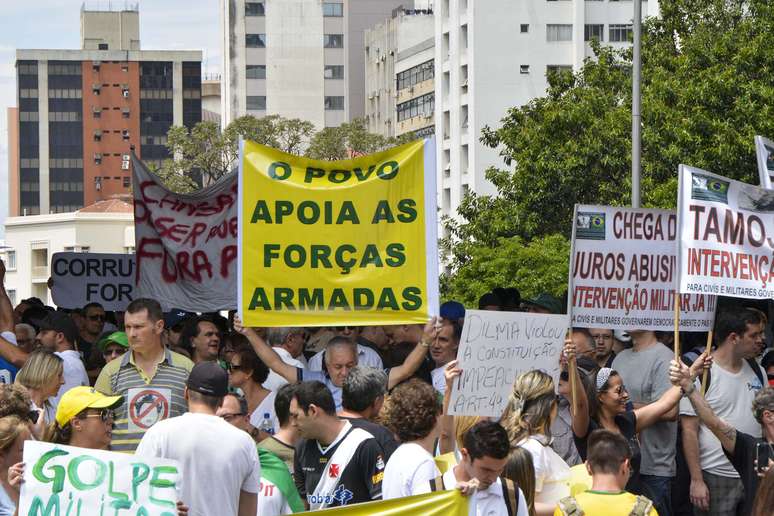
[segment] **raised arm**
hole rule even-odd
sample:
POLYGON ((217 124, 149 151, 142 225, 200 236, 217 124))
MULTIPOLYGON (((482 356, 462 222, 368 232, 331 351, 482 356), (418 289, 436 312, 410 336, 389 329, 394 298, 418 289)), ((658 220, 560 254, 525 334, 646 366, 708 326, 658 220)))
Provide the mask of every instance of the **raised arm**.
POLYGON ((576 358, 576 349, 571 339, 566 339, 562 356, 566 359, 568 372, 575 375, 576 393, 576 397, 573 409, 572 391, 570 391, 570 402, 572 418, 572 428, 573 434, 579 438, 587 436, 590 418, 589 405, 587 395, 577 367, 570 367, 570 364, 574 362, 576 358))
POLYGON ((455 438, 454 416, 449 415, 449 407, 452 391, 454 378, 459 376, 463 371, 457 367, 458 361, 454 360, 446 365, 444 371, 445 381, 446 379, 442 414, 440 420, 440 426, 439 449, 441 455, 450 452, 454 452, 456 447, 455 438))
POLYGON ((718 439, 725 450, 730 453, 733 453, 736 442, 736 429, 732 426, 717 416, 696 387, 691 377, 691 373, 685 365, 681 363, 677 363, 673 361, 670 370, 670 381, 679 386, 684 390, 690 401, 699 419, 718 439))
POLYGON ((433 317, 424 327, 423 334, 420 342, 416 344, 414 348, 401 365, 394 367, 389 370, 388 383, 388 390, 394 387, 412 376, 420 366, 426 355, 430 346, 433 341, 438 330, 437 321, 437 317, 433 317))
MULTIPOLYGON (((680 385, 672 385, 659 399, 652 403, 635 409, 636 421, 637 419, 636 431, 638 432, 658 422, 663 420, 663 416, 675 410, 682 397, 680 385)), ((688 370, 689 382, 692 386, 696 377, 704 370, 711 366, 712 360, 711 355, 702 355, 696 360, 688 370)), ((676 362, 672 361, 671 368, 676 362)))
POLYGON ((14 332, 15 327, 14 322, 14 318, 13 307, 9 297, 5 289, 4 282, 6 270, 4 262, 0 259, 0 331, 5 331, 14 332))
POLYGON ((244 327, 239 317, 235 314, 234 319, 234 329, 246 337, 260 359, 273 371, 284 378, 290 383, 298 383, 298 368, 285 363, 281 358, 257 333, 253 328, 244 327))

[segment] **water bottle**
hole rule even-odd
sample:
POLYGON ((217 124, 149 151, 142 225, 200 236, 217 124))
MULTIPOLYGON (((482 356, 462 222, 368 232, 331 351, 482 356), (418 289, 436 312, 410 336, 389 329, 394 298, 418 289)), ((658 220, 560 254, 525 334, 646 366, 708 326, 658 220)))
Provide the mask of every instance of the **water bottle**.
POLYGON ((270 413, 264 413, 263 418, 259 426, 259 430, 268 434, 273 435, 274 433, 274 425, 272 421, 270 413))

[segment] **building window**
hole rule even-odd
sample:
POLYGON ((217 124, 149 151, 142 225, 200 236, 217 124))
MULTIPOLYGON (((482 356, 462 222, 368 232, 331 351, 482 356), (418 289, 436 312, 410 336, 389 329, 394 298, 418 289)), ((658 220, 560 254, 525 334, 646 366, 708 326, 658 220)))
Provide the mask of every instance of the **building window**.
POLYGON ((333 2, 323 2, 323 17, 343 17, 343 3, 333 2))
POLYGON ((99 43, 98 45, 98 49, 101 50, 107 50, 109 49, 109 45, 106 43, 99 43))
POLYGON ((529 24, 520 24, 520 32, 523 33, 528 33, 529 31, 529 24))
POLYGON ((397 118, 398 122, 420 116, 430 119, 434 113, 434 98, 435 96, 433 92, 415 98, 397 105, 397 118))
POLYGON ((397 89, 400 90, 411 87, 415 85, 434 78, 434 60, 430 60, 416 66, 401 72, 397 73, 397 89))
POLYGON ((246 48, 265 48, 266 44, 266 34, 246 34, 246 48))
POLYGON ((520 65, 520 73, 523 74, 529 74, 530 69, 530 65, 520 65))
POLYGON ((13 250, 8 250, 6 253, 6 266, 7 270, 16 270, 17 265, 16 264, 16 252, 13 250))
POLYGON ((343 34, 324 34, 324 48, 343 48, 343 34))
POLYGON ((325 96, 324 101, 325 110, 344 110, 344 96, 325 96))
POLYGON ((554 74, 566 72, 572 72, 572 65, 547 65, 546 70, 546 74, 554 74))
POLYGON ((324 79, 344 79, 344 65, 326 65, 324 69, 324 79))
POLYGON ((245 2, 245 16, 265 16, 265 6, 264 2, 245 2))
POLYGON ((547 42, 572 41, 572 31, 573 27, 572 24, 547 24, 547 42))
POLYGON ((633 28, 632 24, 609 24, 609 42, 627 42, 633 40, 633 28))
POLYGON ((247 96, 247 110, 266 110, 266 96, 247 96))
POLYGON ((246 79, 266 79, 266 65, 247 65, 246 70, 246 79))
POLYGON ((586 24, 584 27, 584 41, 590 41, 595 38, 600 42, 604 41, 604 36, 603 38, 604 30, 604 24, 586 24))

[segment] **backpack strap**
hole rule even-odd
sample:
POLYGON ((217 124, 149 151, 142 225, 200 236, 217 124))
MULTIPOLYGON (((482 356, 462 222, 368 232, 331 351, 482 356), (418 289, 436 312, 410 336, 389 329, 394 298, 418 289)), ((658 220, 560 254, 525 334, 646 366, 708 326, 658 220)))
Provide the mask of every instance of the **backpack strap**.
POLYGON ((641 495, 638 495, 635 500, 635 504, 631 511, 629 516, 648 516, 653 508, 653 502, 646 497, 641 495))
POLYGON ((437 476, 429 481, 431 492, 441 491, 445 490, 443 479, 443 476, 437 476))
POLYGON ((583 516, 584 514, 583 510, 579 506, 576 499, 572 496, 569 496, 562 499, 558 502, 558 506, 561 511, 563 516, 583 516))
POLYGON ((766 387, 768 382, 763 378, 763 374, 761 368, 758 364, 754 358, 748 358, 747 361, 753 371, 763 387, 766 387))
POLYGON ((501 484, 503 493, 503 497, 508 516, 516 516, 518 512, 519 491, 512 480, 501 476, 501 484))

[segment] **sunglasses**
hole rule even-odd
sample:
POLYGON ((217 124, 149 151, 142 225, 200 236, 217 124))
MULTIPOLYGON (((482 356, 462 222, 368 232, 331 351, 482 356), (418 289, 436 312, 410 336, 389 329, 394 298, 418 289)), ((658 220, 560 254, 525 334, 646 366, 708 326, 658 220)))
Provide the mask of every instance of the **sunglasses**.
POLYGON ((233 419, 237 417, 242 417, 246 415, 243 413, 228 413, 226 414, 222 414, 220 417, 226 421, 229 422, 233 419))
POLYGON ((84 418, 99 417, 102 422, 110 421, 114 419, 114 414, 113 410, 109 409, 103 409, 97 414, 91 413, 93 414, 87 414, 82 417, 84 418))
POLYGON ((239 364, 234 364, 226 362, 226 370, 229 372, 234 371, 238 371, 243 370, 243 367, 239 364))
POLYGON ((91 315, 86 317, 92 321, 104 321, 105 319, 105 315, 91 315))

